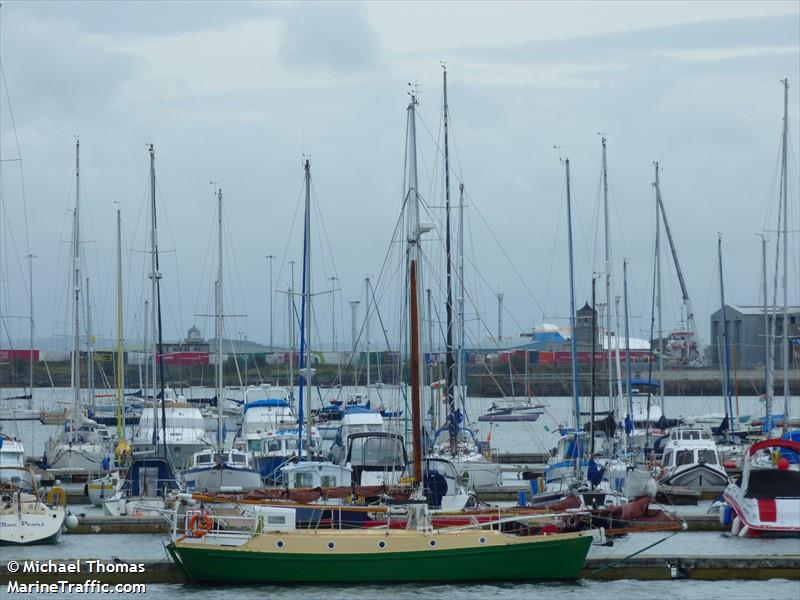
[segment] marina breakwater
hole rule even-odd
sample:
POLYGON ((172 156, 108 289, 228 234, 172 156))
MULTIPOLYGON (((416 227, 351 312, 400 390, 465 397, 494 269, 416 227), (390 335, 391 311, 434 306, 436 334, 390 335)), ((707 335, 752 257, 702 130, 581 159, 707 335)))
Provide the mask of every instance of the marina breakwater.
MULTIPOLYGON (((572 392, 570 365, 529 365, 527 377, 524 366, 513 364, 510 370, 508 364, 493 362, 466 365, 466 382, 471 396, 490 398, 525 395, 525 389, 529 390, 531 395, 540 397, 569 396, 572 392)), ((647 365, 638 365, 630 370, 633 379, 659 379, 664 381, 664 393, 668 396, 712 396, 722 394, 722 377, 719 369, 705 368, 668 369, 660 376, 655 368, 651 374, 647 365)), ((286 367, 265 366, 255 369, 237 371, 232 365, 226 365, 224 375, 225 385, 239 385, 240 381, 248 382, 271 381, 285 385, 288 381, 286 367)), ((166 370, 170 386, 179 389, 205 385, 209 379, 208 366, 172 366, 166 370)), ((37 363, 34 370, 34 387, 70 386, 70 372, 68 363, 37 363)), ((741 395, 758 395, 764 393, 764 369, 740 369, 735 373, 733 393, 741 395)), ((0 388, 19 388, 27 379, 27 365, 21 364, 17 368, 0 372, 0 388)), ((316 365, 315 384, 324 386, 328 383, 338 383, 339 373, 335 365, 316 365)), ((790 394, 800 395, 800 369, 791 369, 788 374, 790 394)), ((603 369, 599 367, 594 390, 599 397, 607 394, 607 380, 603 369)), ((380 374, 382 384, 398 384, 397 369, 389 365, 380 374)), ((343 372, 341 384, 346 387, 363 383, 364 374, 343 372)), ((589 369, 583 364, 579 376, 582 395, 590 395, 589 369)), ((775 370, 774 391, 776 398, 783 395, 783 371, 775 370)), ((126 369, 127 382, 138 381, 138 371, 130 366, 126 369)), ((443 379, 444 374, 435 372, 441 365, 434 369, 435 380, 443 379)), ((299 385, 299 375, 295 374, 295 385, 299 385)), ((404 381, 409 380, 406 371, 404 381)), ((622 378, 627 377, 623 369, 622 378)))

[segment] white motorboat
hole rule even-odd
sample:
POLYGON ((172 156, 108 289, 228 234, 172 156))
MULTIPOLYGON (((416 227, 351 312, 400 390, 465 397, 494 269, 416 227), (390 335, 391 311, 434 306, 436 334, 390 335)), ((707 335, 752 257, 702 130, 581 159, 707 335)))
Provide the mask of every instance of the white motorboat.
POLYGON ((787 439, 768 439, 753 444, 747 451, 740 480, 729 484, 724 493, 725 504, 721 508, 721 520, 724 525, 730 525, 732 534, 744 537, 775 536, 800 536, 800 443, 787 439))
POLYGON ((282 483, 282 468, 287 465, 298 460, 299 439, 302 435, 304 441, 303 448, 303 458, 316 461, 321 458, 322 438, 317 428, 312 426, 310 430, 310 454, 308 450, 307 443, 308 436, 304 427, 301 432, 298 426, 269 430, 257 437, 249 433, 246 445, 253 457, 253 461, 260 473, 261 478, 270 483, 282 483))
POLYGON ((254 465, 250 453, 234 448, 223 451, 217 451, 210 448, 194 454, 192 464, 189 468, 183 471, 183 478, 187 491, 218 493, 233 492, 249 492, 262 486, 261 473, 254 465))
POLYGON ((133 434, 132 443, 135 454, 153 453, 155 448, 161 448, 165 439, 171 462, 179 469, 188 467, 191 463, 194 454, 213 445, 212 441, 207 436, 202 414, 196 406, 177 400, 167 400, 164 404, 163 411, 166 417, 165 423, 162 423, 162 410, 160 402, 147 404, 143 411, 138 425, 133 434))
POLYGON ((10 485, 21 488, 25 491, 32 491, 35 486, 33 473, 24 465, 24 447, 21 441, 4 434, 0 434, 0 485, 10 485))
POLYGON ((665 445, 662 462, 663 472, 659 481, 664 484, 683 487, 702 492, 713 493, 722 492, 730 482, 729 478, 719 458, 719 454, 711 433, 707 428, 678 427, 671 430, 669 440, 665 445))

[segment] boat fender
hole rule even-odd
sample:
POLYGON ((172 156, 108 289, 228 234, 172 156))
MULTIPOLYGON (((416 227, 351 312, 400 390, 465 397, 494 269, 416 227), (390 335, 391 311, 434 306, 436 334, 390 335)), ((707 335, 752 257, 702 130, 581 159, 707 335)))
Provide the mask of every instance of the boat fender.
POLYGON ((739 537, 748 537, 750 533, 750 528, 748 525, 744 525, 741 529, 738 534, 739 537))
POLYGON ((721 525, 726 526, 731 525, 732 521, 732 510, 731 506, 726 503, 722 503, 719 508, 719 520, 721 525))
POLYGON ((66 493, 64 489, 60 487, 53 487, 48 490, 46 498, 49 505, 55 505, 66 506, 66 493))
POLYGON ((67 529, 75 529, 78 525, 78 520, 76 516, 70 513, 65 519, 64 524, 67 529))
POLYGON ((188 526, 192 537, 204 537, 211 529, 213 525, 211 517, 205 512, 200 512, 195 514, 190 518, 188 526))
POLYGON ((735 536, 739 535, 742 527, 741 521, 737 514, 737 516, 733 518, 731 526, 731 534, 735 536))

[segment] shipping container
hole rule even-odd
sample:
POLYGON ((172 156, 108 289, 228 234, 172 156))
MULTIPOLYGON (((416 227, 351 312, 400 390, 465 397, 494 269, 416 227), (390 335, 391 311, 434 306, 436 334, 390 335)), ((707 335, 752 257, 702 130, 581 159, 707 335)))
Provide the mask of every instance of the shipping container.
POLYGON ((0 363, 9 363, 16 360, 24 362, 30 362, 32 357, 34 362, 40 361, 39 350, 19 349, 15 350, 9 349, 0 349, 0 363))
MULTIPOLYGON (((174 366, 186 366, 201 365, 216 364, 216 354, 212 358, 208 353, 200 352, 175 352, 171 353, 166 353, 157 357, 159 363, 174 366)), ((223 355, 223 362, 227 359, 227 355, 223 355)))

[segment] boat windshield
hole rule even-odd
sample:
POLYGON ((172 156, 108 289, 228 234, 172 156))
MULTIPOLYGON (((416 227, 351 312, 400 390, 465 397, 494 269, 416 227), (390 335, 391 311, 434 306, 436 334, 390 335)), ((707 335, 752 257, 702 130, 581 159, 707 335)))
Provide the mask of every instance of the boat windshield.
POLYGON ((23 458, 21 452, 15 452, 5 451, 0 453, 0 466, 23 466, 23 458))
POLYGON ((676 466, 686 465, 690 465, 694 463, 694 454, 692 450, 678 450, 676 454, 676 466))
POLYGON ((404 467, 404 449, 401 440, 396 437, 357 437, 352 440, 349 459, 353 465, 368 467, 399 466, 404 467))
POLYGON ((313 473, 309 472, 299 472, 294 474, 294 483, 295 487, 300 488, 307 488, 314 487, 314 478, 313 473))
POLYGON ((717 464, 717 460, 716 453, 713 449, 702 449, 698 451, 698 462, 703 463, 715 465, 717 464))
POLYGON ((757 499, 782 498, 800 498, 800 471, 791 469, 767 468, 750 470, 745 497, 757 499))

